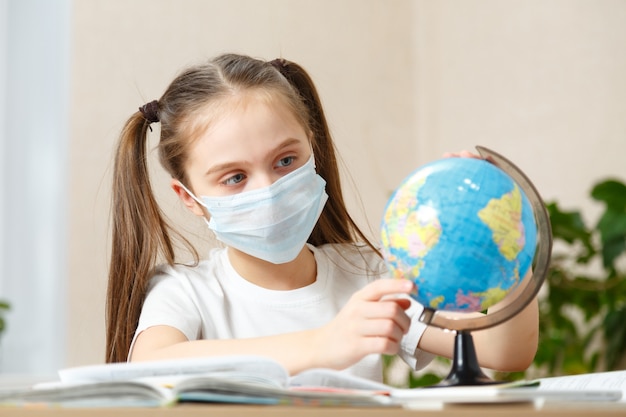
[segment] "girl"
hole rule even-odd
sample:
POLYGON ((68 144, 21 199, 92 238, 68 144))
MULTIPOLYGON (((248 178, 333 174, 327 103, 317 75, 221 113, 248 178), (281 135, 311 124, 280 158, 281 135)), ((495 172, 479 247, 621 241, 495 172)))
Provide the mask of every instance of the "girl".
MULTIPOLYGON (((179 74, 159 100, 146 104, 128 120, 121 134, 114 167, 112 252, 107 299, 107 362, 134 361, 179 357, 237 354, 257 354, 275 358, 293 374, 315 366, 345 370, 376 381, 382 378, 381 354, 399 354, 414 370, 426 365, 434 355, 452 356, 453 334, 426 327, 417 320, 422 307, 405 296, 415 289, 410 281, 387 279, 381 254, 352 221, 343 201, 334 147, 315 86, 299 65, 281 59, 268 62, 229 53, 179 74), (192 266, 177 265, 172 238, 175 232, 166 222, 152 194, 146 163, 146 136, 151 123, 161 122, 160 162, 172 177, 171 187, 188 209, 203 219, 225 247, 213 250, 203 262, 193 250, 196 261, 192 266)), ((526 369, 535 354, 537 339, 537 305, 533 304, 511 321, 474 334, 481 365, 502 370, 526 369)))

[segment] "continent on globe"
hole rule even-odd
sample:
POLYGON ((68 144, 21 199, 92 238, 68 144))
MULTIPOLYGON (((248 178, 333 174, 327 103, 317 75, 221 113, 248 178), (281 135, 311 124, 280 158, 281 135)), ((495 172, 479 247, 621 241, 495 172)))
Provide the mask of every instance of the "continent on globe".
POLYGON ((407 185, 407 192, 398 196, 395 210, 388 210, 385 216, 385 222, 390 225, 396 222, 393 227, 400 233, 387 234, 387 229, 383 229, 383 242, 389 242, 386 246, 399 249, 390 251, 389 255, 397 263, 402 264, 406 258, 405 254, 409 254, 411 259, 417 260, 406 264, 391 271, 396 278, 403 278, 402 270, 410 270, 410 276, 418 277, 423 264, 422 258, 438 243, 441 232, 441 226, 438 221, 436 214, 432 208, 423 205, 418 207, 415 197, 424 181, 417 180, 407 185))
POLYGON ((489 202, 485 208, 478 212, 479 218, 488 225, 493 234, 493 238, 499 249, 501 254, 508 260, 514 260, 523 248, 525 243, 524 226, 521 220, 522 198, 519 187, 515 185, 513 191, 504 195, 499 199, 494 199, 489 202))

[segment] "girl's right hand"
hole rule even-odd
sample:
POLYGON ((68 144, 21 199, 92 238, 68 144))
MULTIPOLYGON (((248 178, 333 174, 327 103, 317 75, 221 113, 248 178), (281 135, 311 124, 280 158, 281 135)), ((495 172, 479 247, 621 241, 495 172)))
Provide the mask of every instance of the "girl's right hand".
POLYGON ((369 284, 353 295, 347 303, 333 320, 318 330, 313 354, 318 367, 341 369, 351 366, 369 354, 394 354, 398 352, 400 341, 409 328, 410 320, 405 311, 410 305, 410 300, 406 298, 398 298, 393 295, 408 294, 414 290, 414 285, 410 280, 394 279, 380 279, 369 284))

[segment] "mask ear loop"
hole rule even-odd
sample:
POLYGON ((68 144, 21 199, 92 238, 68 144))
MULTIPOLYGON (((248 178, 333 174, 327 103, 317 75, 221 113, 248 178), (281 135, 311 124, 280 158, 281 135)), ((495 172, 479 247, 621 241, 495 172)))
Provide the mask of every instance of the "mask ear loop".
POLYGON ((186 193, 197 203, 202 207, 203 207, 206 212, 205 216, 203 216, 203 218, 206 224, 210 226, 210 222, 209 218, 210 214, 208 211, 208 209, 204 203, 192 192, 181 182, 179 181, 180 186, 181 186, 186 193))
POLYGON ((205 204, 199 199, 195 196, 195 194, 188 189, 182 182, 179 182, 180 185, 187 194, 199 204, 203 207, 206 208, 205 204))

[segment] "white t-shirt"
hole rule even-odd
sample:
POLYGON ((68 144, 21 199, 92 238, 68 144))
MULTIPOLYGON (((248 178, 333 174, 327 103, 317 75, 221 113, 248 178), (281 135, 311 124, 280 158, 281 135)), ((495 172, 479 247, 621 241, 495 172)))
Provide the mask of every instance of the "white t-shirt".
MULTIPOLYGON (((149 286, 133 342, 141 331, 156 325, 166 325, 179 329, 189 340, 210 339, 225 339, 259 337, 305 330, 320 327, 332 320, 354 293, 375 279, 387 277, 385 263, 369 246, 339 245, 308 246, 313 252, 317 265, 317 276, 315 282, 305 287, 287 291, 271 290, 254 285, 239 275, 230 264, 226 249, 213 249, 208 258, 195 267, 183 266, 165 266, 159 267, 149 286)), ((407 313, 412 317, 412 323, 409 331, 402 340, 400 356, 414 369, 419 369, 430 362, 432 355, 417 349, 417 344, 426 327, 416 319, 424 308, 415 301, 407 313)), ((377 381, 382 379, 382 363, 380 355, 370 355, 346 370, 351 374, 377 381)))

